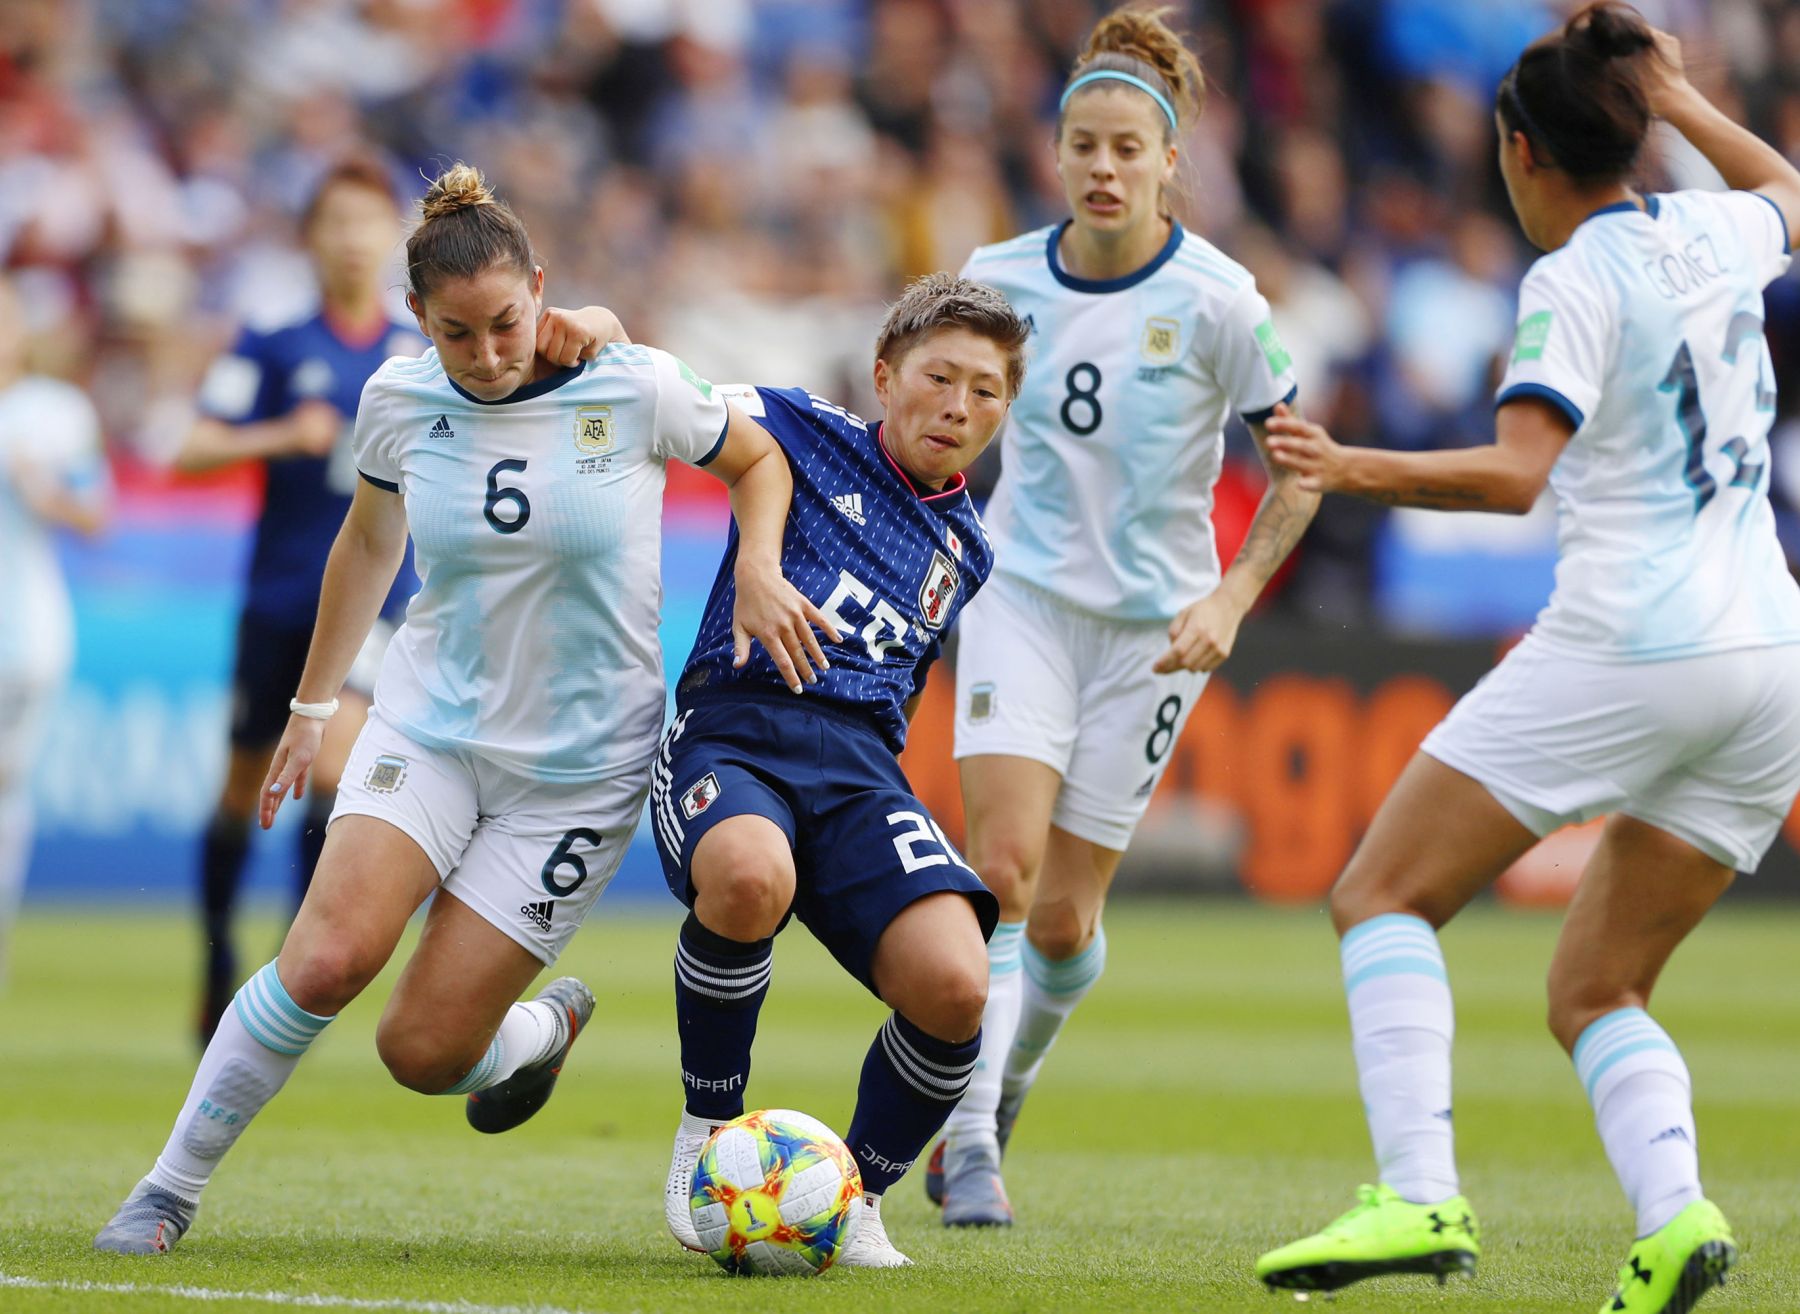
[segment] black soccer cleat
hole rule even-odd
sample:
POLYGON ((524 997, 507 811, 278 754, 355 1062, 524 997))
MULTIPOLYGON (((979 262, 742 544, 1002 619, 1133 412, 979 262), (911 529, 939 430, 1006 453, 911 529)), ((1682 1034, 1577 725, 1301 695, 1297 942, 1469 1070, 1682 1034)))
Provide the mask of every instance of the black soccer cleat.
POLYGON ((490 1135, 508 1131, 530 1119, 549 1099, 572 1046, 597 1007, 593 993, 575 977, 563 977, 550 982, 535 999, 553 1001, 562 1011, 567 1032, 563 1045, 545 1059, 521 1069, 497 1085, 467 1095, 465 1109, 467 1121, 476 1130, 490 1135))

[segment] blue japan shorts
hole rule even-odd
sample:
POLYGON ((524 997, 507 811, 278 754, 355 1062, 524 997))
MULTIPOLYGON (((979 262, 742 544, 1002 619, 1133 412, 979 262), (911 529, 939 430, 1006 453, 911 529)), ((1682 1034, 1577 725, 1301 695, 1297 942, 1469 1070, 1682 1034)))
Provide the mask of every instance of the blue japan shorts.
POLYGON ((877 940, 903 909, 927 895, 948 891, 968 897, 986 939, 998 923, 998 904, 912 791, 899 763, 872 728, 827 705, 783 693, 780 700, 741 696, 701 702, 680 711, 666 733, 652 771, 651 812, 655 841, 670 890, 690 908, 696 898, 689 867, 699 839, 727 816, 765 816, 782 829, 793 850, 798 882, 791 916, 797 916, 845 968, 873 991, 872 966, 877 940))

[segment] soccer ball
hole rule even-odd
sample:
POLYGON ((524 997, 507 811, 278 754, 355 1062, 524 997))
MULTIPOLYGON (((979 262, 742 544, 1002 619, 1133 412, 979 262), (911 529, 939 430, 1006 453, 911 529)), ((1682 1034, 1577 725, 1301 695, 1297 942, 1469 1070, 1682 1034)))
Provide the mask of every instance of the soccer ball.
POLYGON ((830 1128, 803 1113, 778 1109, 750 1112, 718 1128, 701 1151, 691 1183, 690 1210, 701 1244, 719 1265, 732 1275, 814 1275, 830 1267, 853 1236, 863 1192, 860 1172, 847 1146, 830 1128))

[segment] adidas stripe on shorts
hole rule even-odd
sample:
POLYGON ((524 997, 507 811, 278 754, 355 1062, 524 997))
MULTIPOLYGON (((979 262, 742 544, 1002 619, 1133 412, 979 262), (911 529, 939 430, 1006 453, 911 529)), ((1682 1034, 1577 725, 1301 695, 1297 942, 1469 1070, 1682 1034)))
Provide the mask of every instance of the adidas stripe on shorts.
POLYGON ((649 779, 647 768, 586 782, 541 782, 507 771, 469 753, 421 746, 372 711, 346 765, 332 819, 351 814, 378 817, 400 829, 422 847, 440 875, 441 886, 548 965, 554 962, 616 872, 642 817, 649 779))

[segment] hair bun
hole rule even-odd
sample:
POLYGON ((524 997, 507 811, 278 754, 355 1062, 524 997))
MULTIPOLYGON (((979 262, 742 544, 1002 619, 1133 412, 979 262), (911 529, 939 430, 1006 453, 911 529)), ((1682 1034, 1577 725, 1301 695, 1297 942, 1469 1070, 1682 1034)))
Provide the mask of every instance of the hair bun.
POLYGON ((1655 47, 1655 38, 1647 22, 1637 10, 1616 0, 1600 0, 1577 13, 1569 21, 1564 32, 1567 48, 1587 55, 1598 61, 1632 58, 1655 47))
POLYGON ((420 202, 421 218, 428 221, 442 218, 461 210, 495 204, 495 197, 478 169, 459 160, 433 181, 420 202))
MULTIPOLYGON (((1181 120, 1186 123, 1198 117, 1205 94, 1205 80, 1197 58, 1167 22, 1172 7, 1143 8, 1122 5, 1097 21, 1072 76, 1078 76, 1097 60, 1110 55, 1146 65, 1160 77, 1181 120)), ((1114 63, 1100 67, 1118 67, 1114 63)))

